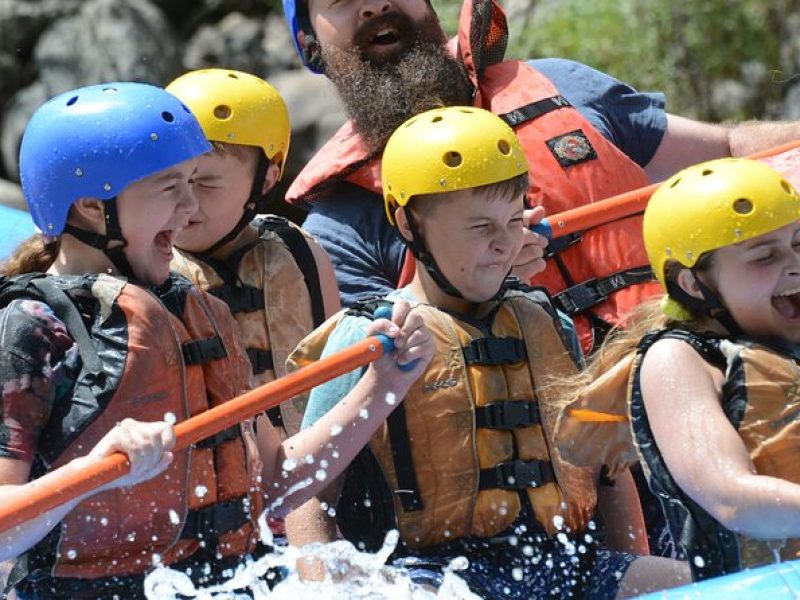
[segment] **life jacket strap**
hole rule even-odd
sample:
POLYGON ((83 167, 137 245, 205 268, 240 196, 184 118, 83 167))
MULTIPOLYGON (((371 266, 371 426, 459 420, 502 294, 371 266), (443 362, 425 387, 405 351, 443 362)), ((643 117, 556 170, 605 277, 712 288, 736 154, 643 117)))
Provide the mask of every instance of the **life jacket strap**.
POLYGON ((260 374, 268 370, 274 370, 274 359, 271 351, 252 348, 248 348, 246 351, 252 367, 254 375, 260 374))
POLYGON ((527 350, 523 340, 516 338, 485 337, 472 340, 468 345, 462 347, 464 358, 466 365, 484 365, 491 366, 515 364, 527 360, 527 350))
POLYGON ((265 305, 264 294, 263 290, 252 286, 246 285, 237 286, 233 285, 223 285, 208 291, 214 296, 224 301, 229 306, 231 313, 246 313, 264 309, 265 305))
POLYGON ((245 506, 244 498, 236 498, 228 501, 219 503, 200 509, 189 511, 180 535, 181 539, 194 539, 206 541, 206 549, 217 540, 221 534, 236 531, 244 525, 249 522, 249 511, 245 506))
POLYGON ((479 490, 492 489, 523 490, 532 487, 539 487, 547 483, 556 481, 555 475, 551 462, 544 460, 535 460, 525 461, 519 459, 498 464, 494 466, 480 471, 479 490))
POLYGON ((475 417, 476 421, 476 427, 481 428, 500 429, 507 430, 541 424, 538 403, 534 401, 499 401, 482 406, 476 407, 475 417))
POLYGON ((226 357, 227 353, 224 344, 218 335, 210 338, 202 340, 196 340, 182 344, 182 349, 185 365, 197 365, 202 364, 226 357))
POLYGON ((562 95, 555 96, 536 101, 507 113, 498 116, 512 128, 517 127, 524 123, 535 119, 552 111, 562 108, 571 106, 568 100, 562 95))
POLYGON ((574 285, 552 296, 553 301, 562 311, 571 316, 580 314, 604 301, 612 294, 620 290, 633 285, 649 282, 654 280, 653 270, 649 267, 638 267, 631 269, 625 270, 614 273, 605 277, 593 279, 574 285))
POLYGON ((194 447, 201 448, 212 448, 220 445, 224 443, 240 437, 240 429, 238 424, 230 427, 214 435, 204 439, 196 443, 194 447))

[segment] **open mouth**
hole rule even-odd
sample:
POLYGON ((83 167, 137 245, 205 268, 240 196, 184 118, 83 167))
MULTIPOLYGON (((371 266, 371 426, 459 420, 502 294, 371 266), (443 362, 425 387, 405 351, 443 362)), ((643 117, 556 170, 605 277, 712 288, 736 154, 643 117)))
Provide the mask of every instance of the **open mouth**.
POLYGON ((154 239, 154 244, 159 251, 165 256, 170 258, 172 257, 173 241, 176 231, 174 230, 164 230, 157 234, 154 239))
POLYGON ((372 40, 370 45, 375 46, 390 46, 395 44, 399 41, 399 37, 397 31, 391 28, 382 28, 375 36, 372 40))
POLYGON ((771 302, 776 311, 784 317, 791 320, 800 319, 800 287, 788 290, 772 296, 771 302))

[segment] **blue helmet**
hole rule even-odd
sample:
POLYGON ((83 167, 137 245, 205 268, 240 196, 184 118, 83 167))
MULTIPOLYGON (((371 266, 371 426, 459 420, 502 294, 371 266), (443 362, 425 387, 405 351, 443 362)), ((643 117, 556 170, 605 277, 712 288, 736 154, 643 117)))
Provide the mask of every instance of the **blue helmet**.
POLYGON ((322 65, 318 53, 318 49, 312 50, 308 49, 315 46, 313 38, 313 29, 310 23, 307 0, 283 0, 283 6, 286 20, 290 29, 296 49, 304 65, 313 72, 319 74, 323 72, 322 65), (309 39, 309 48, 303 49, 298 40, 298 32, 302 30, 309 39))
POLYGON ((20 172, 22 187, 34 223, 44 234, 59 235, 64 231, 67 214, 72 204, 82 197, 92 197, 107 201, 114 198, 130 184, 145 177, 210 151, 211 147, 194 115, 176 98, 161 88, 141 83, 116 82, 85 87, 59 95, 45 103, 34 113, 25 130, 20 149, 20 172))

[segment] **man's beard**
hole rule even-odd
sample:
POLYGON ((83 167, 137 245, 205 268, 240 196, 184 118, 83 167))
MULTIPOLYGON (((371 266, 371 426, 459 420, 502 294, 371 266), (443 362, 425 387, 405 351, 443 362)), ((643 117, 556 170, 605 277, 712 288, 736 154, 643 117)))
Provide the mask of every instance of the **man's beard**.
POLYGON ((441 106, 471 104, 472 87, 463 65, 447 51, 445 37, 434 15, 429 15, 423 22, 415 23, 403 13, 394 12, 371 20, 356 32, 353 46, 346 49, 331 47, 321 49, 326 74, 336 87, 355 129, 372 153, 381 150, 394 130, 411 117, 423 111, 441 106), (407 40, 406 46, 396 55, 384 60, 368 57, 363 49, 371 42, 382 25, 390 23, 397 29, 399 41, 407 40))

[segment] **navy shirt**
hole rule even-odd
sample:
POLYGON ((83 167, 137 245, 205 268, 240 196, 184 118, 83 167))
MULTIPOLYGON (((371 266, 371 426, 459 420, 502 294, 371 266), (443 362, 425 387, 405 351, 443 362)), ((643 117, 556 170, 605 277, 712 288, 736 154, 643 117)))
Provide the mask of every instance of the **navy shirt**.
MULTIPOLYGON (((342 305, 347 306, 358 300, 376 296, 384 296, 396 287, 403 261, 405 246, 397 230, 389 225, 380 196, 347 182, 341 182, 326 191, 313 207, 302 227, 317 238, 332 260, 340 290, 342 305)), ((642 167, 649 163, 660 144, 666 129, 665 97, 660 93, 642 93, 611 77, 578 62, 562 59, 541 59, 529 61, 533 67, 552 81, 558 90, 598 131, 642 167)))

